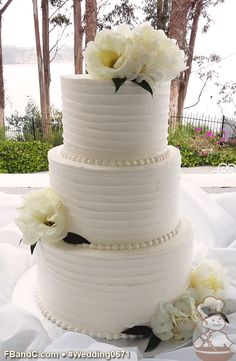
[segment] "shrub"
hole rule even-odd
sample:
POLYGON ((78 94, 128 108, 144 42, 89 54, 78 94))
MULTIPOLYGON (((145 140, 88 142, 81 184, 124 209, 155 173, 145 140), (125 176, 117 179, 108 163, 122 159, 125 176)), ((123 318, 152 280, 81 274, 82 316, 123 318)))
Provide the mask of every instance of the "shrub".
POLYGON ((0 141, 6 140, 5 139, 5 128, 4 127, 0 127, 0 141))
MULTIPOLYGON (((6 118, 6 122, 10 127, 12 133, 14 133, 14 139, 22 141, 44 140, 42 132, 42 119, 39 107, 35 103, 30 97, 25 108, 25 114, 21 115, 17 111, 10 116, 6 118)), ((47 141, 51 142, 56 145, 62 144, 62 112, 56 108, 52 105, 50 108, 50 122, 52 133, 47 141)))
POLYGON ((182 166, 186 167, 203 166, 218 166, 221 162, 228 163, 232 163, 236 164, 236 151, 235 147, 234 142, 225 143, 224 139, 221 135, 213 134, 210 130, 205 127, 194 128, 194 126, 190 125, 183 125, 178 128, 174 130, 170 130, 169 135, 169 144, 170 144, 179 148, 181 153, 182 159, 182 166))
POLYGON ((28 173, 39 172, 48 170, 47 154, 52 145, 48 143, 39 141, 25 142, 20 142, 13 140, 6 140, 0 142, 0 173, 28 173))

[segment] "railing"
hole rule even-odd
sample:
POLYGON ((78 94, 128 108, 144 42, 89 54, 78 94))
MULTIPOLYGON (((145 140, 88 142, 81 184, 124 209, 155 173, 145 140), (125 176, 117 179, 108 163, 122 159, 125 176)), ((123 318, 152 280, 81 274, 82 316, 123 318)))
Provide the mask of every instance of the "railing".
MULTIPOLYGON (((178 117, 172 114, 169 117, 169 128, 173 129, 177 127, 175 126, 191 124, 196 128, 205 128, 211 131, 215 134, 223 134, 227 136, 227 138, 236 137, 236 119, 227 117, 223 115, 222 117, 215 117, 196 114, 191 114, 187 113, 178 117)), ((0 129, 0 139, 3 139, 5 137, 8 139, 13 139, 21 141, 34 140, 42 140, 43 138, 42 130, 40 124, 32 119, 31 121, 26 124, 22 126, 15 126, 11 125, 4 128, 0 129)), ((62 134, 63 128, 61 122, 55 122, 51 124, 51 135, 62 134)))
POLYGON ((236 137, 236 119, 228 117, 224 115, 222 117, 201 115, 197 114, 187 113, 183 114, 179 117, 175 115, 171 114, 169 117, 169 127, 172 129, 179 125, 185 125, 190 124, 197 128, 205 128, 211 131, 215 134, 219 134, 222 133, 227 134, 227 137, 236 137))
MULTIPOLYGON (((0 140, 5 138, 8 139, 13 139, 19 141, 43 140, 44 138, 41 125, 37 122, 35 122, 33 118, 31 121, 26 124, 19 126, 7 125, 0 129, 0 140)), ((48 137, 55 136, 59 134, 61 135, 63 130, 62 123, 60 122, 52 122, 54 123, 50 123, 50 129, 51 129, 48 135, 48 137)))

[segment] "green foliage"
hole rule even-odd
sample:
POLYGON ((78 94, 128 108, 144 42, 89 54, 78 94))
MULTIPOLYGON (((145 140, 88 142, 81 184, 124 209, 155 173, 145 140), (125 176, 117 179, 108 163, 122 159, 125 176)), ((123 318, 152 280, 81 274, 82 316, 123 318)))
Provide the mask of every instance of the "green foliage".
POLYGON ((143 6, 142 9, 145 16, 144 21, 149 22, 156 29, 161 29, 166 33, 168 33, 168 26, 171 8, 171 0, 163 0, 161 6, 162 10, 162 14, 158 13, 158 4, 157 0, 143 0, 142 3, 143 6))
POLYGON ((115 4, 113 9, 111 9, 108 13, 104 14, 102 18, 98 18, 97 23, 97 27, 101 30, 105 28, 106 29, 111 29, 112 27, 124 24, 133 27, 137 25, 140 21, 136 15, 136 10, 140 9, 136 4, 135 6, 135 1, 131 2, 130 0, 122 0, 118 3, 120 4, 115 4))
POLYGON ((53 130, 51 134, 47 136, 47 138, 42 140, 44 141, 44 142, 52 144, 53 147, 61 145, 63 142, 63 135, 62 137, 63 132, 62 128, 58 128, 58 129, 53 130))
POLYGON ((182 160, 182 167, 209 166, 217 166, 221 163, 232 163, 236 164, 236 142, 229 141, 228 143, 222 142, 223 138, 219 135, 215 135, 205 127, 197 128, 193 126, 188 124, 189 125, 183 125, 174 130, 170 130, 169 135, 169 144, 170 144, 180 149, 182 160))
POLYGON ((4 127, 0 127, 0 142, 4 140, 5 140, 5 131, 4 127))
POLYGON ((27 141, 40 140, 50 142, 54 145, 58 145, 62 144, 63 140, 62 135, 62 112, 53 106, 51 106, 50 110, 50 114, 52 133, 47 139, 43 139, 42 129, 41 122, 42 121, 40 109, 30 97, 25 109, 25 113, 23 116, 16 112, 9 117, 6 118, 6 123, 8 123, 14 130, 15 135, 14 139, 21 141, 27 141))
POLYGON ((47 154, 52 145, 48 143, 39 141, 25 142, 21 142, 14 140, 5 140, 0 143, 0 173, 26 173, 39 172, 48 170, 47 154))

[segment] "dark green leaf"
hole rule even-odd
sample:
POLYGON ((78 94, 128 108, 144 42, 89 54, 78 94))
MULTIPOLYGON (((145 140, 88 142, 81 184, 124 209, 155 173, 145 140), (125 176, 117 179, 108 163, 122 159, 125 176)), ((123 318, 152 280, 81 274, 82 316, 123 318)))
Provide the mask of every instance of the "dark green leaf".
POLYGON ((126 77, 124 78, 113 78, 112 80, 114 84, 116 89, 115 94, 119 89, 124 83, 127 79, 126 77))
POLYGON ((34 250, 36 246, 37 242, 35 244, 31 245, 30 244, 31 255, 33 255, 34 250))
POLYGON ((77 234, 71 232, 70 231, 64 239, 65 242, 71 244, 84 244, 82 243, 90 244, 90 242, 88 240, 81 236, 77 234))
POLYGON ((135 78, 134 80, 131 81, 133 82, 141 87, 145 90, 148 91, 153 97, 153 91, 151 87, 148 82, 144 80, 140 82, 137 82, 135 78))
POLYGON ((161 341, 156 335, 152 334, 150 338, 147 346, 144 352, 149 352, 153 350, 159 345, 161 341))
POLYGON ((131 328, 127 329, 121 332, 124 334, 142 336, 148 337, 152 335, 152 329, 149 327, 148 326, 144 326, 140 325, 141 326, 135 326, 131 328))

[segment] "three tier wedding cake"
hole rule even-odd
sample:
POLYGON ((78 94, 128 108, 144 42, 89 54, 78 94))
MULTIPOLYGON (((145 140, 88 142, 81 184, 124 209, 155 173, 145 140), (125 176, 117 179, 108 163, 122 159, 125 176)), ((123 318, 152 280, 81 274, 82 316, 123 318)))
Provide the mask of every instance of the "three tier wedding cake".
MULTIPOLYGON (((34 202, 35 212, 40 211, 40 221, 29 230, 28 224, 20 219, 19 223, 29 243, 35 245, 38 240, 37 248, 38 302, 44 314, 63 328, 109 339, 128 337, 124 331, 138 325, 149 325, 160 304, 174 299, 187 289, 192 265, 192 243, 193 237, 190 223, 179 214, 180 153, 178 149, 167 145, 168 113, 170 82, 185 67, 183 54, 173 40, 168 39, 163 32, 145 25, 131 31, 125 27, 113 31, 107 30, 101 31, 93 42, 89 43, 85 56, 89 75, 62 76, 63 124, 64 144, 49 151, 50 188, 41 192, 40 201, 34 202)), ((28 202, 37 198, 34 194, 28 202)))

